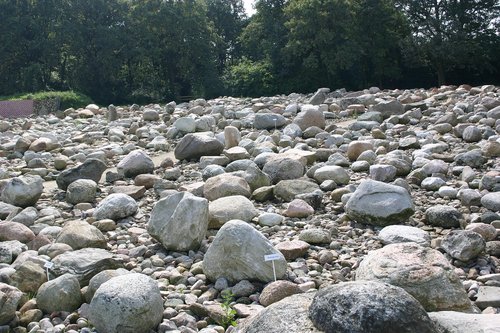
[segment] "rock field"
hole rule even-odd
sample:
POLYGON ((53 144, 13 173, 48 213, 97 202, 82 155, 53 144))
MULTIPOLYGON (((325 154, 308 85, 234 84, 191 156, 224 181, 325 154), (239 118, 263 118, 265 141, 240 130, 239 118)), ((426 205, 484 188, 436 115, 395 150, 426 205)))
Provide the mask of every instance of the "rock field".
POLYGON ((25 119, 0 119, 0 333, 59 333, 239 332, 444 333, 500 332, 500 88, 490 85, 472 87, 464 85, 428 90, 382 90, 374 88, 356 92, 323 88, 310 95, 295 94, 251 99, 229 97, 178 104, 114 107, 89 107, 25 119))

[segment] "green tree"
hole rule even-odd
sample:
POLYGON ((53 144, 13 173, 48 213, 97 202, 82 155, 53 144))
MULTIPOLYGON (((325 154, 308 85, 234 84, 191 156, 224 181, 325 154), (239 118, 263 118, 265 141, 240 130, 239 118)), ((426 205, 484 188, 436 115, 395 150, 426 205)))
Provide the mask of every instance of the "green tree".
POLYGON ((447 83, 446 74, 456 69, 465 68, 480 71, 491 69, 492 60, 499 55, 490 54, 489 50, 497 48, 500 41, 499 31, 494 22, 500 17, 500 2, 496 0, 423 0, 419 1, 405 0, 397 0, 399 9, 403 11, 409 20, 413 36, 407 41, 407 47, 412 47, 414 51, 410 54, 419 57, 415 60, 425 66, 431 66, 435 71, 439 85, 447 83))

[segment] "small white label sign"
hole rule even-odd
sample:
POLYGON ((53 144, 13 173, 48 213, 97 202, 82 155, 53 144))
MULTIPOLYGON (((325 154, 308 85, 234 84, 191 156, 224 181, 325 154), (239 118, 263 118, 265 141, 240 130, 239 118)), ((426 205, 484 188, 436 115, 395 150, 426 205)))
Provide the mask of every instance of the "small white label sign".
POLYGON ((46 262, 44 265, 45 268, 50 269, 55 265, 51 262, 46 262))
POLYGON ((280 254, 276 253, 276 254, 265 255, 264 257, 265 261, 272 261, 281 259, 281 258, 280 254))

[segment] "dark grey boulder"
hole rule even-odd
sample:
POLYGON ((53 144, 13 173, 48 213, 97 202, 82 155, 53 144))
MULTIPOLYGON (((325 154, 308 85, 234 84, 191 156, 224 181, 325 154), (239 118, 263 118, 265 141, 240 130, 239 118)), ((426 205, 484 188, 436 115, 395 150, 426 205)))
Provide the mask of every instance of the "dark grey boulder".
POLYGON ((215 156, 220 155, 223 151, 224 145, 214 137, 206 135, 200 135, 188 134, 178 143, 174 151, 175 158, 179 160, 197 160, 203 156, 215 156))
POLYGON ((329 286, 317 292, 309 309, 309 317, 317 328, 327 333, 436 333, 433 323, 420 303, 402 288, 375 281, 355 281, 329 286))
POLYGON ((81 179, 90 179, 98 183, 103 173, 106 169, 106 164, 98 159, 91 158, 88 159, 78 166, 64 171, 57 177, 56 182, 58 187, 63 190, 66 190, 69 185, 76 180, 81 179))

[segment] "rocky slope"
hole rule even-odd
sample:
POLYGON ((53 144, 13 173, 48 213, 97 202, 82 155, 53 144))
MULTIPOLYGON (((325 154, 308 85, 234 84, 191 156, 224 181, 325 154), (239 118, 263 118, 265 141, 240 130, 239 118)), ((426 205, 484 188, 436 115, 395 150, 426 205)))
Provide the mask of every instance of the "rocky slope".
POLYGON ((500 88, 492 86, 473 87, 465 86, 430 89, 380 91, 377 87, 357 92, 321 88, 314 94, 241 99, 228 97, 177 104, 101 108, 95 105, 42 117, 0 120, 0 332, 235 332, 473 332, 500 332, 500 241, 497 235, 500 224, 500 88))

